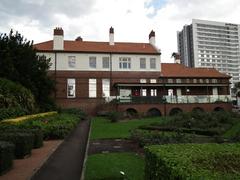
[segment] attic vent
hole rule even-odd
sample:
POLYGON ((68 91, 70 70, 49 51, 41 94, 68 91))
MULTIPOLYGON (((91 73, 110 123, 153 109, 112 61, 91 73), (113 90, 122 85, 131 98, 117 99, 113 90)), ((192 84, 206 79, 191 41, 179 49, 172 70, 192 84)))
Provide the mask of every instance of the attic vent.
POLYGON ((83 41, 83 40, 81 36, 79 36, 74 40, 77 41, 83 41))

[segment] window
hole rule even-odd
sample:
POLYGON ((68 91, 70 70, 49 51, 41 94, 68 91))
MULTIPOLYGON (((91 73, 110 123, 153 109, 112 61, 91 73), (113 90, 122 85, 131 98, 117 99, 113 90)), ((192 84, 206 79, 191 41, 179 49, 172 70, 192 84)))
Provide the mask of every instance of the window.
POLYGON ((75 98, 76 97, 75 92, 75 79, 67 79, 67 98, 75 98))
POLYGON ((109 97, 110 95, 110 80, 108 79, 102 79, 102 89, 103 97, 109 97))
POLYGON ((75 68, 76 66, 76 57, 74 56, 68 56, 68 67, 71 68, 75 68))
POLYGON ((173 83, 173 79, 168 79, 168 83, 173 83))
POLYGON ((209 79, 205 79, 205 82, 208 83, 209 83, 209 79))
POLYGON ((150 83, 157 83, 157 80, 155 79, 150 79, 150 83))
POLYGON ((154 58, 150 58, 150 69, 156 69, 156 59, 154 58))
POLYGON ((186 83, 190 83, 190 79, 186 79, 186 83))
POLYGON ((122 69, 131 69, 131 58, 127 57, 120 57, 119 60, 119 68, 122 69))
POLYGON ((96 86, 96 81, 97 83, 96 79, 89 79, 89 97, 92 98, 96 97, 97 96, 96 89, 97 91, 96 86))
POLYGON ((203 79, 199 79, 199 83, 203 83, 203 79))
POLYGON ((146 58, 140 58, 140 69, 146 69, 146 58))
POLYGON ((102 60, 102 68, 107 69, 108 69, 110 64, 109 57, 103 57, 102 60))
POLYGON ((141 89, 141 96, 147 96, 147 89, 141 89))
POLYGON ((151 89, 151 96, 157 96, 157 89, 151 89))
POLYGON ((176 83, 181 83, 181 79, 176 79, 176 83))
POLYGON ((140 79, 140 83, 146 83, 148 81, 145 79, 140 79))
POLYGON ((217 83, 217 79, 212 79, 212 83, 217 83))
POLYGON ((89 57, 89 67, 92 68, 96 68, 96 57, 89 57))
POLYGON ((193 83, 197 83, 197 79, 193 79, 193 83))

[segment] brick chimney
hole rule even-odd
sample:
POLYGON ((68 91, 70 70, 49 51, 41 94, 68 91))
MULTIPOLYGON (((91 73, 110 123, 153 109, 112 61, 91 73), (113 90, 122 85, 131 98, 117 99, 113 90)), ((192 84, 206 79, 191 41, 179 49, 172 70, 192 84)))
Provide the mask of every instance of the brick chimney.
POLYGON ((114 29, 112 26, 109 30, 109 45, 114 45, 114 29))
POLYGON ((54 29, 53 36, 54 34, 53 39, 53 50, 64 50, 64 32, 62 28, 61 27, 57 27, 54 29))
POLYGON ((152 30, 149 35, 149 43, 154 46, 155 46, 155 32, 152 30))

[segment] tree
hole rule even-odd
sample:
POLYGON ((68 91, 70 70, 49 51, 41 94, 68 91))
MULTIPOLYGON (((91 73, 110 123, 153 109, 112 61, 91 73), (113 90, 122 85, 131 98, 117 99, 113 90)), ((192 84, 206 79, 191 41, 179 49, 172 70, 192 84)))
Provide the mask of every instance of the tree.
POLYGON ((233 90, 232 88, 233 93, 237 96, 235 97, 240 97, 240 82, 236 82, 234 85, 233 90))
POLYGON ((48 59, 44 56, 38 56, 35 49, 33 47, 33 41, 29 41, 23 37, 19 32, 14 33, 11 29, 9 35, 5 34, 0 34, 0 77, 1 77, 20 83, 32 92, 34 96, 38 106, 43 111, 51 109, 54 105, 51 95, 54 89, 54 82, 48 75, 48 70, 50 66, 50 59, 48 59))

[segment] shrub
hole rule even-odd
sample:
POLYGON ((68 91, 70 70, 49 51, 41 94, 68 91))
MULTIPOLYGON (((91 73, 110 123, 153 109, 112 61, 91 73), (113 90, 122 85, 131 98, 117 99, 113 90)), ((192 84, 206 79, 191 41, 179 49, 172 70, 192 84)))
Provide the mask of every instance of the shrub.
POLYGON ((24 111, 24 112, 31 113, 35 111, 35 100, 30 90, 26 89, 26 88, 19 84, 6 79, 0 78, 0 108, 13 108, 20 107, 25 110, 24 111))
POLYGON ((19 107, 10 107, 8 108, 1 108, 0 111, 0 120, 9 119, 9 118, 13 118, 24 115, 27 113, 23 108, 19 107))
POLYGON ((4 132, 6 133, 1 133, 0 138, 0 140, 5 141, 7 141, 13 143, 15 146, 15 151, 14 153, 16 158, 24 158, 26 155, 31 154, 31 150, 33 146, 33 135, 31 133, 13 132, 4 132))
POLYGON ((85 112, 80 109, 74 108, 70 108, 66 109, 60 109, 60 112, 63 113, 71 114, 75 115, 79 117, 79 119, 83 120, 86 119, 87 116, 85 112))
POLYGON ((240 151, 239 153, 240 144, 180 144, 174 145, 160 145, 150 146, 145 148, 145 158, 146 162, 145 171, 145 179, 157 180, 162 179, 176 179, 180 180, 189 179, 240 179, 240 168, 239 164, 240 158, 240 151))
POLYGON ((14 145, 8 142, 0 141, 0 175, 1 175, 7 171, 11 168, 13 164, 14 154, 14 145))
POLYGON ((6 133, 29 133, 33 135, 33 148, 39 148, 43 146, 43 133, 41 129, 27 128, 25 128, 25 127, 21 125, 16 125, 10 124, 4 123, 6 124, 1 124, 0 128, 0 132, 1 134, 6 133))
POLYGON ((107 118, 112 122, 118 122, 122 116, 122 114, 121 113, 116 111, 111 111, 113 112, 109 112, 107 115, 107 118))

